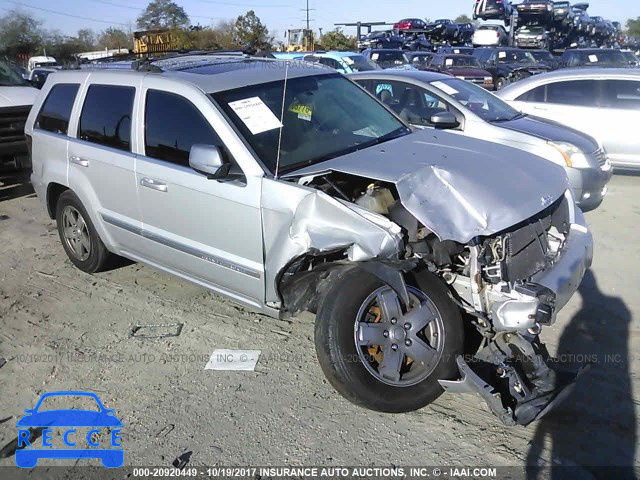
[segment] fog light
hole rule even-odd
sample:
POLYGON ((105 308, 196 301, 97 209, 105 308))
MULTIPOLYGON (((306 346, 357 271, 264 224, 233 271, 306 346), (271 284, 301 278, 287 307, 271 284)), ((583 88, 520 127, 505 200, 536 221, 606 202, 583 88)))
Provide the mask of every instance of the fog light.
POLYGON ((591 193, 587 193, 589 192, 585 193, 584 193, 582 198, 584 199, 582 200, 586 200, 590 198, 591 197, 591 193))
POLYGON ((604 196, 605 196, 608 190, 608 185, 604 186, 601 192, 601 195, 604 196))

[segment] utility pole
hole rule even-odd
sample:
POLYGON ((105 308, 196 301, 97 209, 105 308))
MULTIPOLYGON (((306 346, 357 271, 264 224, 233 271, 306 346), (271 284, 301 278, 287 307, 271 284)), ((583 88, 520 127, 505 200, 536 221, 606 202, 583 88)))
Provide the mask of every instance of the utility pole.
POLYGON ((310 22, 314 20, 310 19, 310 12, 316 9, 310 8, 309 7, 309 0, 306 0, 306 8, 302 10, 306 12, 306 29, 309 30, 310 28, 310 22))

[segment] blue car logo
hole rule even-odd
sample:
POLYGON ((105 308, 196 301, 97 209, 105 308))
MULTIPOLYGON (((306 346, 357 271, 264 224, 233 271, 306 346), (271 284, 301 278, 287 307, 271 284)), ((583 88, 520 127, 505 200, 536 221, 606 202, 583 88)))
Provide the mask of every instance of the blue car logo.
POLYGON ((121 467, 125 461, 120 435, 122 424, 111 409, 106 409, 96 393, 76 391, 47 392, 42 395, 34 408, 25 410, 26 414, 16 424, 18 431, 18 449, 15 454, 15 463, 19 468, 34 468, 40 458, 62 459, 77 459, 100 458, 103 466, 110 468, 121 467), (65 409, 39 411, 44 400, 51 397, 89 397, 95 400, 100 411, 89 410, 65 409), (63 431, 60 437, 65 448, 54 448, 53 439, 54 429, 63 431), (93 435, 101 433, 101 428, 110 430, 108 442, 98 442, 93 435), (42 437, 31 442, 31 430, 25 427, 36 427, 41 429, 42 437))

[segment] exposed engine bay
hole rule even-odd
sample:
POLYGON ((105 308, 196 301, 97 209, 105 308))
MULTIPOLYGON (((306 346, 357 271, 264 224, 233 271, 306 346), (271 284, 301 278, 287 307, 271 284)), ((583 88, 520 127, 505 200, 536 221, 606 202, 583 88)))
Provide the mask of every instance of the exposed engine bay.
MULTIPOLYGON (((557 261, 565 247, 571 229, 573 201, 568 195, 555 199, 541 199, 549 205, 534 216, 508 229, 491 236, 476 236, 466 244, 442 238, 423 224, 403 205, 395 185, 340 172, 330 172, 297 179, 300 184, 317 189, 336 199, 385 217, 401 228, 403 243, 394 267, 397 273, 395 277, 389 274, 389 260, 384 263, 386 270, 382 273, 369 266, 371 273, 381 275, 393 289, 407 292, 401 275, 410 269, 424 268, 440 277, 448 287, 451 299, 463 312, 477 341, 468 355, 457 359, 461 380, 441 379, 440 384, 445 390, 453 393, 472 392, 480 394, 487 402, 492 412, 508 425, 526 425, 543 415, 570 391, 576 376, 560 374, 549 367, 545 360, 548 355, 538 336, 543 325, 553 325, 557 312, 568 300, 556 298, 556 293, 542 282, 538 282, 557 261)), ((300 259, 289 267, 284 277, 296 278, 298 287, 302 277, 317 269, 321 270, 345 254, 337 251, 332 255, 300 259)), ((284 293, 285 304, 293 305, 305 295, 289 290, 284 293)), ((312 285, 321 294, 321 283, 312 285)), ((362 262, 363 266, 375 262, 362 262)))

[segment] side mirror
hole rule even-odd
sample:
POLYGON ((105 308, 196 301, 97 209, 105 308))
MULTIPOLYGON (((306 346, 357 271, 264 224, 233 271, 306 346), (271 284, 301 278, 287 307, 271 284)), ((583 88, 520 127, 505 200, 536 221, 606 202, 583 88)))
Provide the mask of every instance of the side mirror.
POLYGON ((461 124, 457 120, 454 114, 450 112, 445 111, 434 114, 430 117, 430 123, 436 128, 441 129, 445 129, 456 128, 461 124))
POLYGON ((46 81, 46 76, 39 74, 35 74, 32 79, 31 81, 32 85, 36 88, 41 89, 46 81))
POLYGON ((224 178, 229 172, 231 164, 223 161, 221 150, 217 145, 194 144, 191 148, 189 156, 189 166, 195 170, 206 175, 210 179, 217 179, 224 178))

